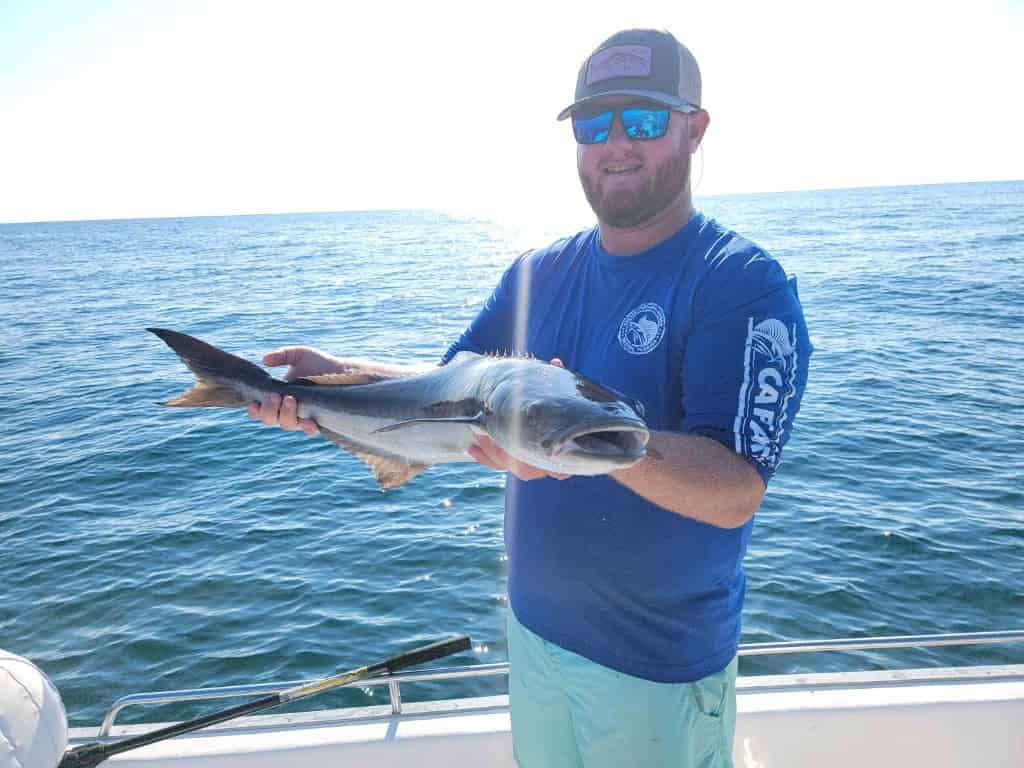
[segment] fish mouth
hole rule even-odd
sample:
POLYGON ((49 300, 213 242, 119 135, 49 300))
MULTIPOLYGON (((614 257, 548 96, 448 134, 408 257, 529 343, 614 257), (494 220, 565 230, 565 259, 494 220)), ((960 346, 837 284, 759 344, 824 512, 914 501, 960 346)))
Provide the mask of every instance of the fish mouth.
POLYGON ((554 448, 551 455, 558 457, 570 455, 599 458, 614 461, 618 460, 625 464, 631 464, 644 457, 649 435, 648 429, 644 426, 625 424, 619 422, 603 425, 599 424, 573 430, 562 434, 552 441, 554 448))

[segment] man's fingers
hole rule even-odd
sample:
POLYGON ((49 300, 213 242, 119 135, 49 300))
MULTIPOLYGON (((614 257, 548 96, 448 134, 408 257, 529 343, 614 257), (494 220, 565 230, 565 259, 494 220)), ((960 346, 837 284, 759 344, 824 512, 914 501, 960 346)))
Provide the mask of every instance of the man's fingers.
POLYGON ((514 458, 496 444, 488 436, 478 435, 474 437, 478 443, 468 449, 469 455, 481 464, 500 471, 509 471, 517 478, 524 481, 534 480, 549 475, 558 479, 565 479, 570 476, 557 473, 549 473, 544 470, 524 463, 514 458))
POLYGON ((489 466, 494 466, 502 470, 508 469, 514 460, 511 456, 496 444, 487 435, 474 435, 479 450, 489 459, 489 466))
POLYGON ((287 364, 286 356, 284 350, 274 350, 263 355, 262 360, 263 364, 269 367, 274 367, 287 364))
POLYGON ((557 367, 564 368, 565 366, 560 358, 552 358, 550 362, 553 365, 557 367))
POLYGON ((260 406, 258 416, 261 422, 269 426, 277 425, 279 417, 280 399, 278 395, 271 395, 264 400, 260 406))
POLYGON ((247 406, 247 412, 250 417, 260 421, 267 426, 278 426, 289 431, 295 431, 300 429, 310 436, 319 434, 319 428, 314 420, 297 417, 295 406, 289 406, 287 400, 294 402, 294 398, 288 398, 278 407, 274 404, 281 402, 278 396, 273 396, 262 404, 255 402, 250 402, 247 406))
POLYGON ((468 450, 469 455, 480 464, 499 471, 503 471, 507 468, 493 461, 479 446, 471 446, 468 450))
POLYGON ((296 431, 300 429, 309 435, 314 435, 319 433, 318 425, 310 419, 302 418, 297 416, 298 404, 294 397, 289 395, 282 399, 279 395, 273 394, 261 403, 252 402, 247 405, 247 412, 249 416, 269 426, 279 426, 288 431, 296 431))
POLYGON ((265 354, 262 359, 264 364, 270 367, 274 367, 284 365, 296 365, 301 359, 306 350, 304 347, 281 347, 265 354))
POLYGON ((508 468, 512 474, 522 481, 529 481, 541 478, 547 474, 544 470, 529 466, 517 461, 513 461, 508 468))
POLYGON ((510 470, 512 460, 510 456, 500 448, 487 436, 475 435, 476 444, 468 449, 469 454, 478 462, 493 469, 500 471, 510 470))
POLYGON ((284 429, 288 431, 294 431, 299 429, 297 410, 297 403, 294 397, 289 395, 284 397, 281 404, 279 415, 279 425, 284 429))
POLYGON ((282 403, 280 415, 281 426, 285 429, 291 431, 295 431, 300 429, 310 436, 320 432, 316 423, 309 419, 298 417, 298 406, 297 400, 293 396, 289 395, 284 398, 282 403))

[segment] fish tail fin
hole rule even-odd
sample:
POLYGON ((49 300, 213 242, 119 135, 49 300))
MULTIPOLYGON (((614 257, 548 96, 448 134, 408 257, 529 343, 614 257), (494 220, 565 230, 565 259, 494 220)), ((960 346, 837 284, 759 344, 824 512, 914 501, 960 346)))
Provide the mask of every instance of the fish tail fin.
POLYGON ((265 370, 252 363, 188 335, 166 329, 147 328, 162 340, 177 354, 197 378, 195 385, 175 398, 159 404, 176 407, 232 407, 245 405, 251 398, 245 396, 246 390, 258 389, 273 390, 276 382, 265 370))

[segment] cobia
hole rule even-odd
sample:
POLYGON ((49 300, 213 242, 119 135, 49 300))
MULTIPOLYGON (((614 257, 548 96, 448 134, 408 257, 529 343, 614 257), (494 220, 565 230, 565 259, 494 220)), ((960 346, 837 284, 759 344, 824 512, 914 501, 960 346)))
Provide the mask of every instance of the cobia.
POLYGON ((399 486, 434 464, 473 461, 467 452, 477 434, 485 434, 516 459, 547 471, 578 475, 598 475, 631 466, 644 458, 649 433, 644 421, 642 405, 566 369, 533 358, 490 356, 461 351, 450 363, 429 372, 393 378, 355 373, 325 374, 284 383, 260 367, 188 335, 165 329, 149 328, 179 355, 198 380, 192 388, 162 405, 179 407, 244 406, 250 401, 262 402, 271 394, 295 396, 299 417, 312 419, 325 437, 369 464, 383 490, 399 486))

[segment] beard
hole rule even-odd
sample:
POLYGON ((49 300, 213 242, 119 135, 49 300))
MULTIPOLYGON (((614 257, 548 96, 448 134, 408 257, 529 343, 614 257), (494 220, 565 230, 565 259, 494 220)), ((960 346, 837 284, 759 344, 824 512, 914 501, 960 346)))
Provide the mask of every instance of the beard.
POLYGON ((580 168, 579 176, 587 200, 599 221, 613 227, 623 229, 635 228, 648 222, 675 202, 689 183, 690 156, 681 143, 676 152, 656 170, 653 177, 638 189, 602 192, 600 188, 601 172, 594 178, 588 178, 580 168))

